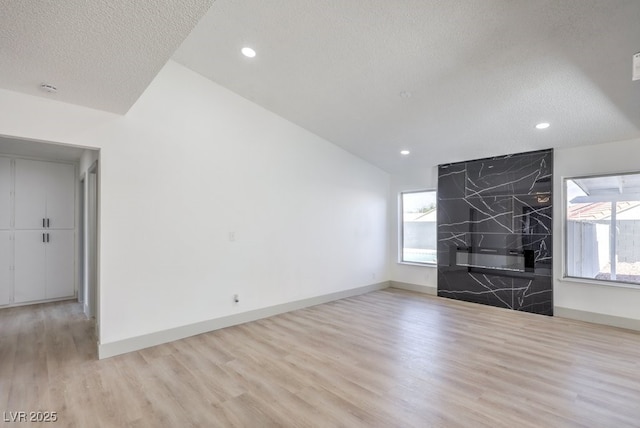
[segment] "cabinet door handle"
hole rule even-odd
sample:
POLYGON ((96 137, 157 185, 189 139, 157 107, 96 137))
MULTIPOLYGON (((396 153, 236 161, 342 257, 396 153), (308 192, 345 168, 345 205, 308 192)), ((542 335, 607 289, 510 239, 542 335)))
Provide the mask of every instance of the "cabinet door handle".
POLYGON ((45 228, 46 227, 45 224, 45 218, 43 218, 42 221, 42 227, 45 228))
POLYGON ((49 233, 45 234, 47 235, 47 239, 46 237, 47 243, 50 241, 50 234, 49 233))
POLYGON ((51 219, 47 218, 47 223, 46 221, 47 225, 47 228, 51 227, 50 226, 50 220, 51 219))
POLYGON ((42 241, 43 243, 46 242, 45 239, 45 233, 43 233, 42 236, 42 241))

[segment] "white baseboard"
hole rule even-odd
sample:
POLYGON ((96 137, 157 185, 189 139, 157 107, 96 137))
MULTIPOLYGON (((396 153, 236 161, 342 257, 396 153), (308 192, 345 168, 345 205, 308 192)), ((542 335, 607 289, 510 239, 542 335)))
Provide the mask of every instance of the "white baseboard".
POLYGON ((556 306, 554 309, 554 316, 588 322, 597 324, 601 324, 611 326, 640 331, 640 320, 609 315, 591 312, 556 306))
POLYGON ((25 302, 15 303, 5 305, 0 307, 0 309, 14 308, 18 307, 27 306, 31 306, 40 304, 44 304, 58 302, 66 301, 75 299, 75 296, 68 296, 70 297, 65 297, 50 299, 41 300, 25 302))
POLYGON ((395 281, 390 281, 390 288, 394 288, 423 293, 435 296, 437 296, 437 288, 435 287, 414 284, 395 281))
POLYGON ((282 304, 232 315, 188 325, 113 342, 98 344, 98 358, 102 359, 178 340, 200 334, 280 314, 358 295, 387 288, 391 285, 388 281, 382 282, 348 290, 282 304))

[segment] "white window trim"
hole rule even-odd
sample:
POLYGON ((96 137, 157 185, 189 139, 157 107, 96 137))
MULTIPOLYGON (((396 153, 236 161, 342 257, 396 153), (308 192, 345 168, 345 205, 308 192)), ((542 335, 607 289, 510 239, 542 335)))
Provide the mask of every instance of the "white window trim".
POLYGON ((588 278, 577 277, 567 276, 562 277, 557 280, 561 282, 578 284, 585 285, 600 286, 611 287, 617 287, 621 288, 630 289, 640 290, 640 284, 636 284, 632 283, 616 281, 601 280, 588 278))
MULTIPOLYGON (((398 217, 398 240, 396 248, 397 248, 397 264, 411 266, 415 266, 435 268, 437 267, 437 256, 436 258, 436 262, 421 262, 405 261, 403 260, 404 240, 404 218, 403 195, 411 193, 419 193, 432 192, 435 194, 436 202, 436 212, 438 208, 438 198, 437 189, 430 188, 426 189, 400 191, 398 195, 397 209, 398 217)), ((436 253, 437 251, 437 222, 436 224, 436 253)))
POLYGON ((561 282, 571 283, 589 286, 613 287, 640 290, 640 284, 620 281, 604 280, 591 278, 571 276, 567 274, 568 264, 568 228, 566 227, 567 221, 567 180, 573 180, 587 178, 605 177, 636 174, 640 174, 640 171, 634 170, 629 171, 625 171, 606 173, 582 174, 573 176, 561 176, 561 189, 560 193, 561 197, 560 206, 561 214, 560 229, 561 237, 560 241, 561 251, 561 273, 560 277, 555 279, 561 282))

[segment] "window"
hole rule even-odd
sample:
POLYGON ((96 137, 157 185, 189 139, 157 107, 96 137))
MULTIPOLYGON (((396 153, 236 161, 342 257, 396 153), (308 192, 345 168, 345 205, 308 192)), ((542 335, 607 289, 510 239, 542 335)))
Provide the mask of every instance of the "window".
POLYGON ((436 195, 435 191, 402 192, 400 200, 402 217, 401 238, 401 249, 400 262, 416 263, 435 264, 437 251, 437 236, 436 195))
POLYGON ((640 173, 629 174, 566 179, 566 276, 627 283, 640 284, 640 173))

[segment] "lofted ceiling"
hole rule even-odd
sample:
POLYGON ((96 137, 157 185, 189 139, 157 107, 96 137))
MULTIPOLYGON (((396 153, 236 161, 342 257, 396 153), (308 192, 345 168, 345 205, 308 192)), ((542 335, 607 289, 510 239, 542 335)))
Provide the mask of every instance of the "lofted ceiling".
POLYGON ((126 113, 139 97, 213 2, 211 0, 0 0, 0 88, 38 96, 45 96, 61 101, 121 114, 126 113), (56 94, 48 94, 39 88, 43 83, 56 86, 56 94))
POLYGON ((304 1, 296 0, 217 0, 172 58, 216 82, 392 173, 438 164, 530 150, 622 140, 640 136, 640 81, 632 82, 632 55, 640 50, 640 0, 346 0, 304 1), (254 59, 243 58, 239 49, 247 44, 258 52, 254 59), (533 127, 544 120, 552 125, 543 132, 533 127), (400 149, 411 150, 410 156, 401 157, 400 149))
POLYGON ((110 1, 88 0, 0 0, 0 87, 33 95, 48 96, 37 88, 43 82, 55 84, 59 90, 54 96, 57 100, 124 114, 170 58, 393 174, 449 162, 531 150, 599 143, 640 137, 640 81, 632 81, 632 55, 640 50, 640 0, 334 0, 314 1, 292 0, 114 0, 110 1), (254 48, 258 55, 250 60, 239 52, 244 45, 254 48), (544 120, 552 125, 542 132, 533 126, 544 120), (403 148, 412 151, 407 157, 399 154, 403 148))

